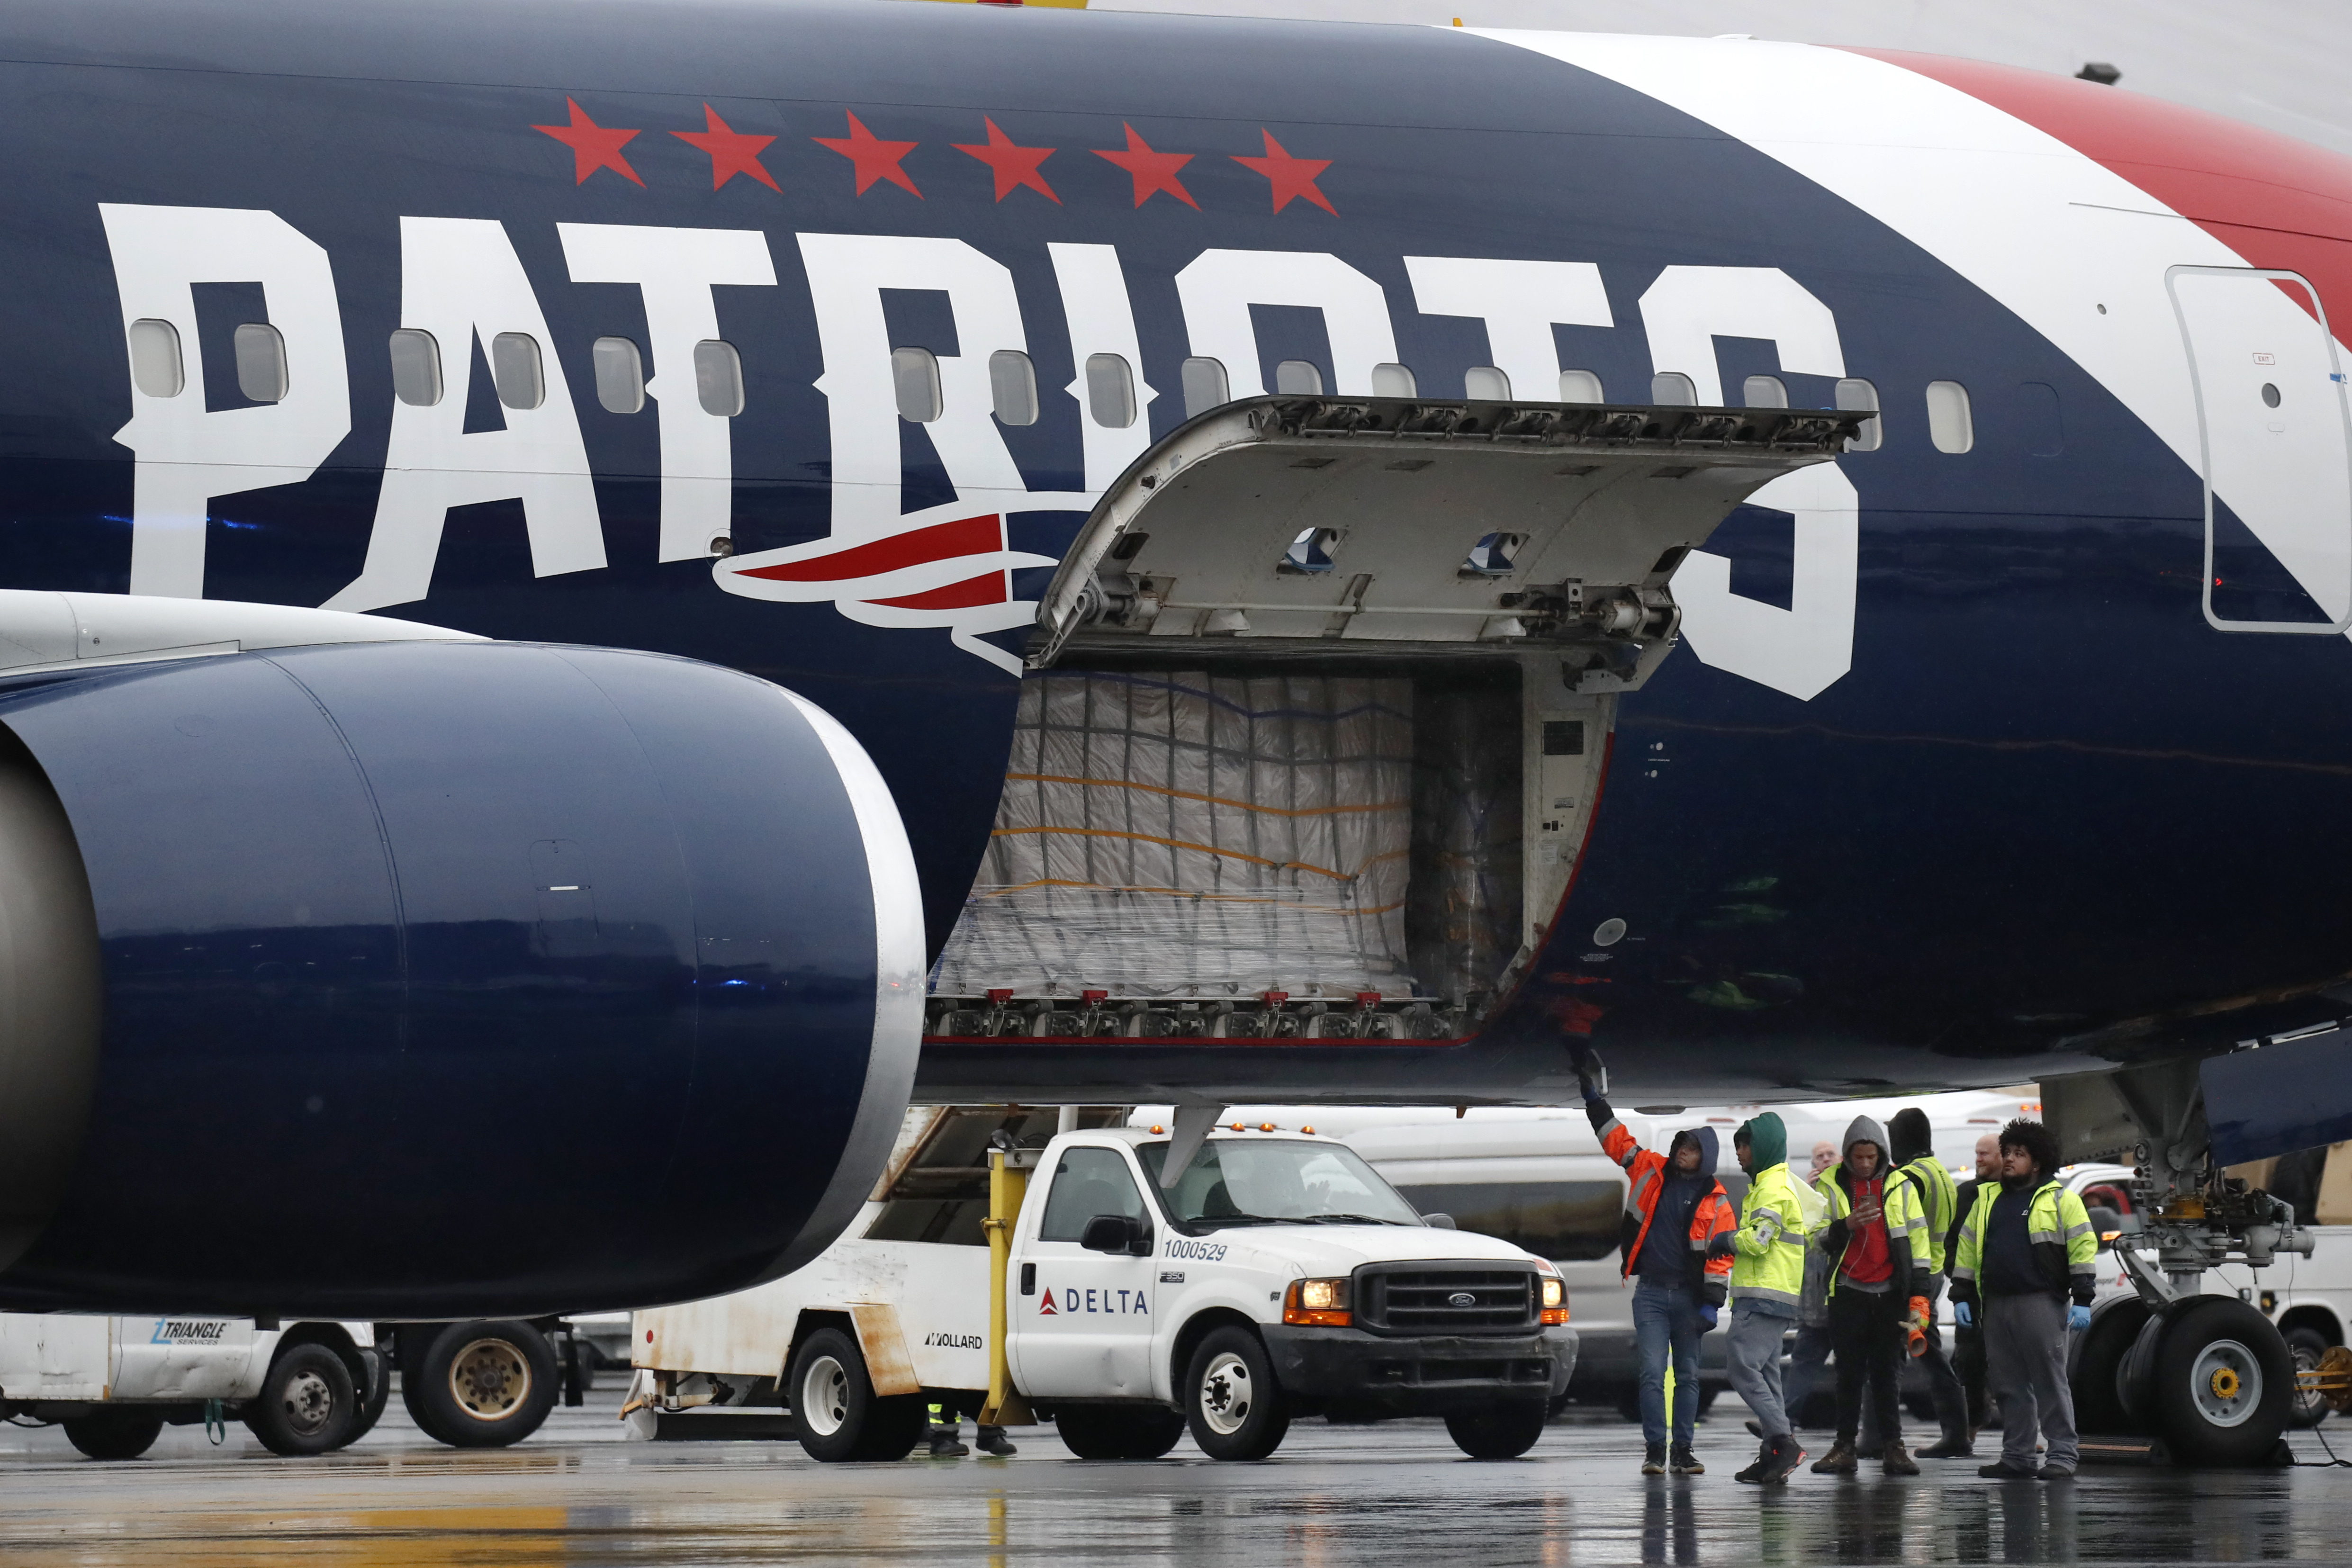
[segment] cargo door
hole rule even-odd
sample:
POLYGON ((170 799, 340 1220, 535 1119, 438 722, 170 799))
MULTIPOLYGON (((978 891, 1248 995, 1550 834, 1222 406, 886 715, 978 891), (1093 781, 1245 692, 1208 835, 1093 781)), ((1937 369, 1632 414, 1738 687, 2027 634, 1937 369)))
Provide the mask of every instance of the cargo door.
POLYGON ((2196 389, 2205 510, 2204 616, 2214 628, 2230 631, 2335 634, 2352 628, 2352 417, 2342 364, 2315 289, 2297 274, 2273 270, 2179 267, 2167 274, 2196 389))

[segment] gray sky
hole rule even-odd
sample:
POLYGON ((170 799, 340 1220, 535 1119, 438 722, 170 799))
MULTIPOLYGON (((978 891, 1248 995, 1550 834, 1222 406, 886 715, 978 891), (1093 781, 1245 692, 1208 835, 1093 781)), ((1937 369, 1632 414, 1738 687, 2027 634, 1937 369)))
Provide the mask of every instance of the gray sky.
POLYGON ((2072 75, 2089 60, 2110 62, 2123 71, 2120 89, 2146 92, 2261 126, 2352 156, 2352 7, 2339 0, 1807 0, 1801 5, 1760 6, 1748 0, 1089 0, 1090 8, 1323 20, 1447 24, 1457 16, 1469 26, 1698 36, 1741 33, 1790 41, 1902 48, 1992 60, 2072 75))

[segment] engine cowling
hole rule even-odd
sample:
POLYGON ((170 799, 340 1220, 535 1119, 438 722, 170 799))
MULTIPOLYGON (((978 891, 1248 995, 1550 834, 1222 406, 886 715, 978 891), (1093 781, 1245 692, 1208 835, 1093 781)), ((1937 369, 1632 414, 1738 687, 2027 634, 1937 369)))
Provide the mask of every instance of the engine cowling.
POLYGON ((469 641, 321 646, 16 677, 0 686, 0 1306, 446 1319, 614 1307, 723 1292, 790 1269, 830 1243, 876 1180, 903 1114, 919 1031, 924 952, 914 865, 887 790, 858 745, 825 714, 772 684, 716 667, 637 652, 469 641))

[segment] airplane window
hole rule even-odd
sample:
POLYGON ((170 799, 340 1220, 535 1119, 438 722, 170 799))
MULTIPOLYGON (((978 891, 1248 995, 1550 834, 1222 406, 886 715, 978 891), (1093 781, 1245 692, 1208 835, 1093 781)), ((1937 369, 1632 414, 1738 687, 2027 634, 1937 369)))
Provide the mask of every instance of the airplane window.
MULTIPOLYGON (((1834 404, 1837 410, 1877 412, 1881 406, 1877 390, 1873 383, 1863 379, 1850 378, 1838 381, 1834 390, 1834 404)), ((1860 434, 1850 441, 1847 449, 1853 452, 1867 452, 1878 449, 1883 440, 1883 419, 1874 418, 1864 423, 1860 434)))
POLYGON ((1372 393, 1373 396, 1410 398, 1417 395, 1417 381, 1410 368, 1400 363, 1381 363, 1374 366, 1372 373, 1372 393))
POLYGON ((1683 406, 1694 406, 1697 402, 1695 384, 1690 376, 1681 373, 1661 372, 1653 375, 1651 389, 1651 400, 1654 405, 1683 406))
POLYGON ((528 410, 539 407, 544 402, 545 389, 540 345, 530 334, 501 331, 493 338, 490 357, 493 382, 501 403, 511 409, 528 410))
POLYGON ((442 369, 437 342, 429 332, 417 329, 399 329, 390 335, 389 347, 394 389, 400 401, 412 406, 434 406, 443 396, 442 369))
POLYGON ((1559 380, 1559 401, 1571 404, 1599 404, 1606 401, 1601 379, 1596 374, 1588 370, 1574 369, 1561 371, 1559 380))
POLYGON ((1966 453, 1973 447, 1973 428, 1969 394, 1963 384, 1949 380, 1928 383, 1926 393, 1930 437, 1937 450, 1949 454, 1966 453))
POLYGON ((1228 378, 1222 363, 1213 358, 1191 357, 1183 361, 1181 374, 1186 417, 1194 417, 1230 400, 1228 378))
POLYGON ((1743 397, 1745 405, 1751 408, 1786 408, 1790 406, 1788 392, 1784 383, 1775 375, 1753 375, 1746 378, 1743 384, 1743 397))
POLYGON ((1084 368, 1089 413, 1097 425, 1108 428, 1126 428, 1133 424, 1137 416, 1132 375, 1127 361, 1118 354, 1098 353, 1088 356, 1084 368))
POLYGON ((1495 366, 1474 366, 1465 372, 1465 397, 1474 401, 1508 401, 1511 397, 1511 386, 1507 373, 1495 366))
POLYGON ((697 343, 693 353, 698 398, 704 412, 721 417, 732 417, 743 412, 744 399, 740 358, 734 345, 720 340, 706 340, 697 343))
POLYGON ((1278 395, 1320 395, 1324 389, 1319 367, 1311 362, 1297 360, 1279 362, 1276 367, 1276 390, 1278 395))
POLYGON ((163 398, 176 396, 184 389, 184 380, 179 335, 171 322, 158 319, 141 319, 132 322, 128 332, 132 376, 137 389, 146 396, 163 398))
POLYGON ((897 408, 901 417, 913 423, 929 423, 939 418, 942 410, 940 382, 937 359, 929 351, 918 347, 902 347, 892 350, 891 363, 897 408))
POLYGON ((1009 426, 1024 426, 1035 424, 1039 414, 1034 368, 1028 355, 1019 351, 1003 350, 992 353, 990 363, 992 394, 996 419, 1009 426))
POLYGON ((592 363, 598 402, 605 411, 626 415, 642 411, 645 400, 645 383, 639 349, 633 340, 619 336, 602 336, 592 344, 592 363))
POLYGON ((233 345, 239 391, 248 399, 265 404, 281 401, 288 393, 288 374, 284 340, 277 328, 266 323, 238 324, 233 334, 233 345))

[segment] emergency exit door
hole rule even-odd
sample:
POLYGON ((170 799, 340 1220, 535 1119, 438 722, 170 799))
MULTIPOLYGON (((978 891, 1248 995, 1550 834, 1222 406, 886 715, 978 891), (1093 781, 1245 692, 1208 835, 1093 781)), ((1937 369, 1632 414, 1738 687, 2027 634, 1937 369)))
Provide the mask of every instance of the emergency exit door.
POLYGON ((2175 267, 2166 277, 2187 349, 2196 396, 2206 507, 2202 610, 2211 626, 2229 631, 2336 634, 2352 627, 2352 416, 2342 364, 2315 288, 2296 273, 2266 269, 2175 267), (2247 618, 2217 612, 2214 589, 2227 583, 2231 568, 2217 553, 2217 521, 2237 520, 2316 608, 2316 615, 2247 618))

